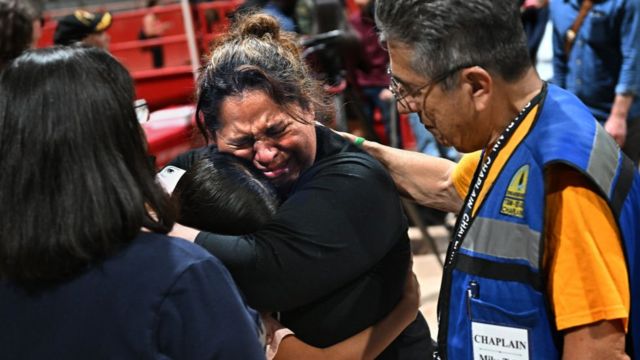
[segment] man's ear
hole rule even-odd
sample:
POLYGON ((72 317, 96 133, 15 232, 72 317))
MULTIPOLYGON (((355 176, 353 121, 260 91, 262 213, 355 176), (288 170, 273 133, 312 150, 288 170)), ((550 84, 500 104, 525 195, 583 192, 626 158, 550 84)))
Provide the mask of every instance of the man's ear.
POLYGON ((488 106, 492 91, 493 80, 491 74, 483 68, 479 66, 474 66, 462 70, 461 79, 463 83, 463 88, 467 91, 470 98, 474 105, 475 109, 479 112, 485 110, 488 106))

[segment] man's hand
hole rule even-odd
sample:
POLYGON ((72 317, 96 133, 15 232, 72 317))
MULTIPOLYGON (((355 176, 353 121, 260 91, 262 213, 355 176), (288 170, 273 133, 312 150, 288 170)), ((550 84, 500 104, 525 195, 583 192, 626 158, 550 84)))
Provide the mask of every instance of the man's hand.
POLYGON ((615 97, 611 112, 607 120, 604 125, 605 130, 610 134, 619 145, 621 147, 624 145, 627 133, 627 126, 626 121, 628 114, 628 112, 634 100, 634 96, 627 94, 617 94, 615 97))
POLYGON ((607 120, 604 125, 605 130, 611 135, 619 146, 623 147, 625 142, 627 131, 626 117, 624 117, 617 115, 611 114, 607 120))
POLYGON ((622 319, 602 321, 579 327, 567 329, 564 333, 564 346, 562 360, 568 360, 611 359, 630 360, 629 356, 625 352, 625 333, 623 328, 622 319))

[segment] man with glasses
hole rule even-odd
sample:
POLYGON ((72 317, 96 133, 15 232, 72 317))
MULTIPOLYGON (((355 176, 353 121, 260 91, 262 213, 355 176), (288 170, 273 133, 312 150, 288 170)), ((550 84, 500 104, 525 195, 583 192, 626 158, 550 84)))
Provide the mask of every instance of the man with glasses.
POLYGON ((458 165, 447 160, 396 149, 344 134, 377 158, 388 168, 402 194, 425 205, 459 213, 446 259, 439 304, 438 355, 444 359, 549 359, 560 358, 599 359, 621 359, 640 354, 639 276, 640 240, 640 176, 632 163, 576 97, 558 87, 542 81, 531 64, 517 6, 513 0, 377 0, 376 21, 389 50, 392 76, 391 89, 397 98, 400 113, 416 112, 438 141, 466 154, 458 165))

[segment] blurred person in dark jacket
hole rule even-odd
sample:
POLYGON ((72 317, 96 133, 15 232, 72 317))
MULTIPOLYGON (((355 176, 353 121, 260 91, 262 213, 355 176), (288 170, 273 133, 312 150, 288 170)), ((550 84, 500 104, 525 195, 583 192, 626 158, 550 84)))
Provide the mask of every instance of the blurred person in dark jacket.
POLYGON ((54 35, 54 43, 57 45, 71 45, 77 43, 82 43, 87 45, 94 46, 107 50, 109 46, 110 38, 106 31, 112 25, 112 16, 109 12, 93 13, 83 10, 77 10, 72 14, 68 15, 60 19, 56 28, 54 35))
POLYGON ((363 100, 363 110, 367 121, 372 125, 375 121, 375 113, 376 109, 380 111, 387 139, 391 140, 390 111, 393 97, 391 93, 388 89, 389 83, 389 77, 387 73, 389 59, 387 51, 382 48, 378 38, 378 32, 375 24, 373 11, 375 6, 375 0, 356 0, 355 3, 360 7, 359 11, 352 14, 348 20, 352 27, 358 34, 361 42, 364 54, 363 61, 364 66, 355 70, 356 81, 361 91, 363 100))
POLYGON ((0 71, 4 68, 8 62, 17 57, 25 50, 31 47, 38 40, 34 35, 34 24, 37 18, 34 8, 30 6, 30 3, 22 0, 0 0, 0 71))

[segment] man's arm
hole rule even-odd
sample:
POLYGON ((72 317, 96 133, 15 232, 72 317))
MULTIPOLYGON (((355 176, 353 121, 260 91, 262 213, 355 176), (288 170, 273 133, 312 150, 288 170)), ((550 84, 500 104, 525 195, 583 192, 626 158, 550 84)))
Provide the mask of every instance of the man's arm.
POLYGON ((627 268, 624 261, 624 254, 615 219, 605 200, 599 196, 594 185, 579 172, 564 165, 554 165, 547 169, 547 187, 545 218, 546 228, 545 268, 549 271, 548 285, 549 299, 553 307, 556 326, 564 335, 563 359, 624 359, 625 343, 624 323, 628 321, 630 301, 627 268))
POLYGON ((625 352, 625 334, 622 322, 621 320, 610 320, 608 321, 601 321, 588 325, 569 329, 564 332, 563 360, 584 360, 609 359, 613 360, 618 359, 631 359, 625 352))
MULTIPOLYGON (((449 160, 411 151, 401 150, 370 141, 365 141, 362 145, 363 149, 373 156, 385 166, 392 177, 400 193, 404 196, 426 206, 449 212, 458 212, 462 206, 462 200, 456 191, 452 179, 452 174, 456 164, 449 160)), ((355 140, 355 136, 347 133, 340 134, 352 142, 355 140)))
POLYGON ((620 40, 620 50, 622 54, 622 62, 618 79, 615 90, 616 95, 611 112, 605 124, 605 129, 616 141, 620 146, 624 145, 627 132, 627 122, 628 112, 634 100, 634 96, 639 91, 638 87, 640 83, 640 53, 637 47, 638 42, 640 42, 640 5, 635 1, 631 1, 621 10, 622 16, 619 32, 620 40))

